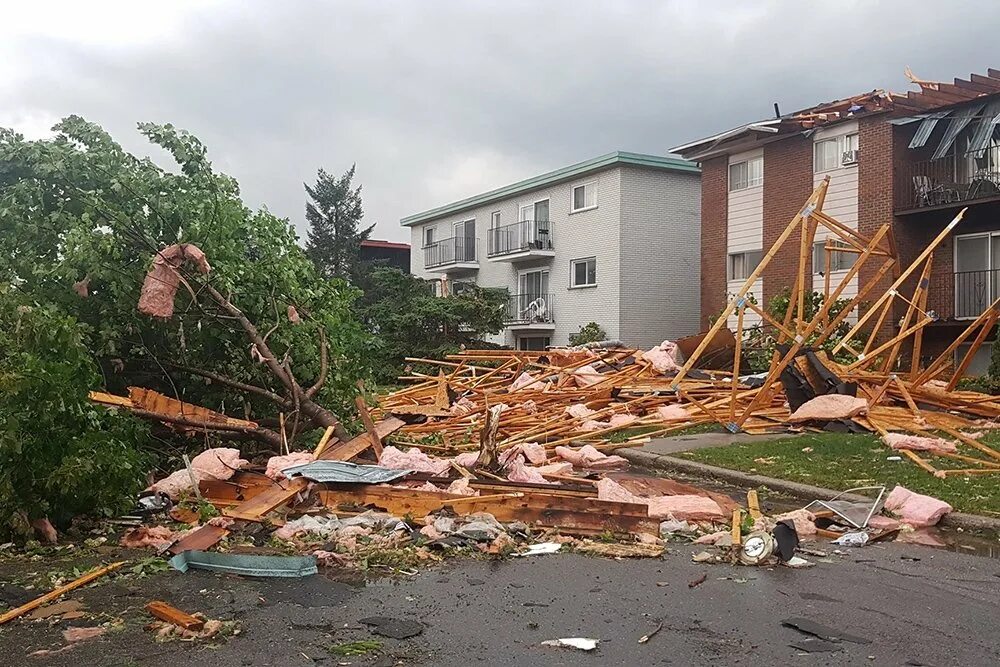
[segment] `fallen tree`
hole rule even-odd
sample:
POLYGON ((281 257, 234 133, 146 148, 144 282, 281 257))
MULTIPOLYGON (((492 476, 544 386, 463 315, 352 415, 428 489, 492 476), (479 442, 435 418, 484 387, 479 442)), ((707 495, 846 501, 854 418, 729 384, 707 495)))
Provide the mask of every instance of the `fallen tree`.
POLYGON ((0 284, 14 285, 30 301, 47 304, 75 318, 81 324, 82 342, 102 371, 102 387, 114 394, 124 394, 130 386, 149 387, 175 399, 254 421, 257 428, 225 430, 179 415, 171 426, 215 438, 258 441, 273 450, 318 428, 332 427, 340 438, 347 436, 338 416, 353 403, 356 381, 364 376, 370 339, 351 313, 356 291, 343 281, 322 279, 299 246, 291 224, 264 210, 252 211, 241 201, 238 184, 230 177, 214 172, 203 145, 195 138, 168 125, 141 124, 140 131, 177 161, 176 173, 125 151, 101 127, 71 116, 56 126, 53 140, 27 141, 10 131, 0 130, 0 271, 0 284))

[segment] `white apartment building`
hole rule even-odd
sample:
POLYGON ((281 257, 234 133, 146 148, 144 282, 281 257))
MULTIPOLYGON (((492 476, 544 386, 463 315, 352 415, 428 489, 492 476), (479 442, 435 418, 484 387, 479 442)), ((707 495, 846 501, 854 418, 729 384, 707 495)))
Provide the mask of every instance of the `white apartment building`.
POLYGON ((548 345, 567 345, 569 336, 591 321, 599 324, 611 339, 620 339, 628 346, 647 347, 699 331, 700 299, 700 171, 694 163, 675 158, 620 152, 615 152, 401 219, 401 225, 411 228, 411 273, 430 280, 446 276, 450 283, 473 282, 483 287, 507 288, 511 296, 506 313, 506 326, 495 342, 519 349, 543 349, 548 345))

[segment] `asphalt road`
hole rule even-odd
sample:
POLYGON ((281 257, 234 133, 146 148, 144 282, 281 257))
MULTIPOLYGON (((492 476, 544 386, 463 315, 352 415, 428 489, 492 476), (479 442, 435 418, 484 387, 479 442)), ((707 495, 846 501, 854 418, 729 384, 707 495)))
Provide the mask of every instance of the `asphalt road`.
POLYGON ((985 665, 1000 664, 1000 633, 996 633, 1000 598, 1000 561, 914 545, 870 545, 803 570, 694 564, 689 558, 695 547, 677 545, 663 559, 619 561, 568 553, 490 562, 461 558, 421 571, 418 575, 351 584, 321 575, 299 580, 251 580, 200 572, 158 574, 147 579, 110 581, 77 594, 91 609, 125 620, 125 628, 45 658, 26 657, 33 649, 62 647, 61 628, 95 623, 85 619, 57 624, 17 621, 0 629, 0 665, 93 665, 210 666, 342 664, 375 665, 784 665, 985 665), (142 627, 148 620, 142 608, 149 599, 163 599, 189 611, 201 611, 213 618, 240 620, 243 633, 214 644, 178 642, 158 643, 142 627), (421 635, 405 640, 384 639, 381 655, 334 657, 325 650, 329 645, 374 637, 358 619, 375 615, 419 620, 427 626, 421 635), (780 624, 787 617, 803 617, 869 641, 865 644, 842 641, 832 646, 835 652, 806 654, 788 645, 807 636, 780 624), (576 636, 601 639, 598 649, 590 653, 539 646, 542 640, 576 636), (662 629, 643 645, 637 640, 662 622, 662 629), (708 577, 701 585, 688 586, 703 574, 708 577))

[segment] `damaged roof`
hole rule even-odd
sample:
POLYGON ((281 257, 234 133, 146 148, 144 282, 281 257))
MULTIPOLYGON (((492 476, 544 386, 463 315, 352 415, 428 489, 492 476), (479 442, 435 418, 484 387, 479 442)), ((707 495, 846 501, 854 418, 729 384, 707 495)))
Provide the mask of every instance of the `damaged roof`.
POLYGON ((859 94, 843 99, 829 101, 774 118, 757 121, 714 135, 671 148, 670 152, 678 153, 689 159, 700 159, 716 154, 726 152, 722 145, 742 137, 765 142, 796 133, 870 114, 891 111, 901 96, 879 89, 859 94))

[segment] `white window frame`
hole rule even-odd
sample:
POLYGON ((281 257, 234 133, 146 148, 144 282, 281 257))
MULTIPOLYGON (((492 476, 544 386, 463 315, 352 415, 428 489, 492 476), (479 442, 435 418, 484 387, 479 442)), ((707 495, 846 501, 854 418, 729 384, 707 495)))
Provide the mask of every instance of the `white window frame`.
POLYGON ((490 218, 490 229, 498 229, 501 225, 501 211, 498 210, 491 213, 490 218))
POLYGON ((576 289, 596 287, 597 285, 597 281, 596 256, 592 256, 581 258, 570 260, 570 282, 569 289, 576 289), (576 267, 578 264, 592 262, 594 263, 594 277, 593 282, 576 284, 575 279, 576 281, 576 267))
MULTIPOLYGON (((834 250, 831 255, 831 273, 842 272, 848 271, 854 264, 857 258, 856 254, 849 252, 845 252, 834 250)), ((813 275, 822 275, 825 270, 825 260, 827 240, 813 242, 813 275)), ((851 246, 845 242, 834 239, 828 239, 834 246, 845 248, 850 248, 851 246)))
POLYGON ((838 136, 816 140, 813 145, 813 151, 814 173, 821 173, 857 165, 857 162, 843 164, 843 156, 846 151, 851 150, 859 151, 859 132, 852 132, 838 136), (825 146, 834 144, 833 158, 833 162, 832 166, 820 165, 818 159, 818 150, 821 145, 825 146), (850 148, 852 143, 854 147, 850 148))
POLYGON ((759 249, 757 250, 741 251, 728 253, 726 267, 727 281, 743 281, 747 280, 762 260, 763 256, 763 251, 759 249), (736 275, 735 268, 735 257, 742 257, 742 267, 741 275, 736 275), (746 258, 753 255, 757 255, 756 262, 751 266, 748 265, 746 258))
MULTIPOLYGON (((1000 270, 1000 260, 994 257, 993 248, 993 237, 1000 237, 1000 231, 987 231, 967 234, 954 235, 953 240, 953 254, 952 261, 954 302, 953 307, 957 313, 960 296, 956 283, 958 278, 953 274, 973 272, 978 270, 960 269, 958 259, 958 239, 982 239, 987 249, 987 266, 986 273, 995 270, 1000 270), (996 263, 997 269, 992 268, 996 263)), ((986 306, 997 298, 1000 294, 993 294, 992 279, 988 278, 990 289, 985 300, 986 306)), ((959 318, 956 314, 955 320, 974 320, 976 315, 963 316, 959 318)))
POLYGON ((428 226, 423 228, 423 233, 422 241, 423 243, 422 248, 426 248, 429 247, 438 240, 436 237, 436 226, 428 226), (428 232, 431 238, 428 242, 428 232))
POLYGON ((578 183, 572 186, 570 190, 570 214, 596 209, 598 205, 597 197, 598 195, 597 180, 582 183, 578 183), (575 191, 580 188, 584 188, 584 206, 577 208, 575 206, 575 191), (589 198, 593 202, 589 204, 586 203, 589 198), (588 197, 588 193, 593 196, 588 197))
POLYGON ((518 218, 517 222, 537 222, 535 219, 535 205, 542 202, 549 201, 549 220, 551 220, 552 214, 550 197, 547 196, 524 204, 518 204, 518 218), (523 218, 523 213, 524 209, 530 209, 530 217, 526 219, 523 218))
POLYGON ((728 179, 728 192, 736 192, 762 186, 763 182, 763 156, 758 156, 729 164, 727 173, 728 179), (745 180, 733 180, 733 167, 742 167, 745 174, 745 180))

